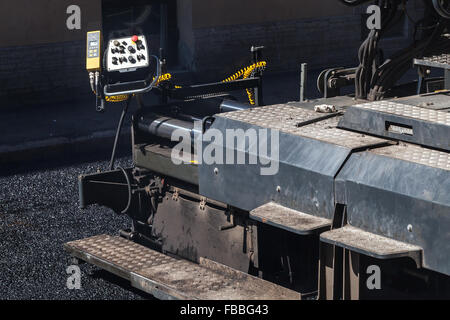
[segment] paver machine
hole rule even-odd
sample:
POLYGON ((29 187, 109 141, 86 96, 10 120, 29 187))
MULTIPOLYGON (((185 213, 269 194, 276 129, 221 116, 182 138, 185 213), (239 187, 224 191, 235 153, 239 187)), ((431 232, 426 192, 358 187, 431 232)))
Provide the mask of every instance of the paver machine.
MULTIPOLYGON (((445 298, 450 296, 450 113, 449 57, 450 40, 447 34, 450 15, 446 1, 423 1, 423 18, 415 22, 416 32, 411 46, 386 59, 382 55, 380 39, 405 11, 406 0, 380 0, 381 27, 370 31, 359 51, 357 67, 327 69, 318 78, 318 88, 325 95, 321 99, 264 106, 262 99, 262 73, 265 66, 261 47, 253 47, 248 67, 222 82, 181 86, 166 72, 167 64, 159 47, 154 45, 147 27, 155 8, 165 13, 166 2, 132 1, 123 3, 104 1, 104 29, 88 34, 87 52, 91 83, 100 112, 112 102, 124 104, 109 169, 102 172, 87 173, 79 177, 80 206, 98 204, 130 217, 130 229, 121 230, 117 236, 99 235, 67 243, 63 246, 76 259, 94 264, 130 281, 131 285, 160 298, 193 299, 328 299, 445 298), (132 168, 115 167, 115 150, 124 118, 133 100, 140 106, 132 116, 132 168), (417 68, 418 80, 406 85, 396 85, 402 75, 410 68, 417 68), (351 94, 343 96, 338 93, 345 86, 355 87, 351 94), (150 94, 158 99, 149 105, 144 98, 150 94), (108 26, 107 19, 123 20, 108 26), (244 91, 249 100, 243 101, 239 91, 244 91), (444 75, 430 76, 442 71, 444 75)), ((167 21, 162 13, 160 43, 166 42, 167 21)), ((349 6, 370 4, 374 1, 338 0, 349 6)))

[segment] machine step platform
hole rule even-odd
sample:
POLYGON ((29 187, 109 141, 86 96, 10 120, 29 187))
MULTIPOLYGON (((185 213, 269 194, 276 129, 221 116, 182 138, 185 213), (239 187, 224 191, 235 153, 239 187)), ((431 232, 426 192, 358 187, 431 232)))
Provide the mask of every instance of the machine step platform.
POLYGON ((422 248, 417 246, 378 235, 348 225, 344 227, 322 233, 320 237, 321 241, 359 253, 383 260, 405 257, 412 258, 416 263, 417 267, 421 267, 422 248))
POLYGON ((271 202, 255 209, 250 212, 250 218, 257 221, 294 233, 301 235, 307 235, 327 230, 331 228, 331 220, 303 213, 280 205, 273 202, 271 202))
POLYGON ((99 235, 92 237, 66 243, 63 248, 74 257, 99 267, 130 281, 131 285, 160 299, 177 299, 228 300, 300 300, 300 293, 293 291, 204 258, 200 259, 200 265, 185 260, 171 257, 120 237, 105 235, 99 235))

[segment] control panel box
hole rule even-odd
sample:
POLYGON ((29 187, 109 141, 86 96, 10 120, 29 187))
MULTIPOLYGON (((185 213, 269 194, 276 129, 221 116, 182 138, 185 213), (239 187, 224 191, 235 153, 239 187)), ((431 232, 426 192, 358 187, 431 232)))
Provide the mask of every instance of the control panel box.
POLYGON ((101 31, 93 31, 87 33, 87 40, 86 69, 89 71, 99 71, 101 68, 101 56, 100 58, 101 50, 101 31))
POLYGON ((149 67, 149 56, 145 36, 141 35, 142 36, 135 36, 110 40, 108 45, 107 58, 107 72, 131 72, 141 68, 149 67))

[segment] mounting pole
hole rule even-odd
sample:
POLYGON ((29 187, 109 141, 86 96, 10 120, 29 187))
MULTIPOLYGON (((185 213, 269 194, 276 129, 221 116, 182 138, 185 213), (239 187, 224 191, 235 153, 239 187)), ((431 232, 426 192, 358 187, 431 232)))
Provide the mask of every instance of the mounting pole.
POLYGON ((302 63, 301 65, 300 84, 300 102, 305 102, 305 95, 307 83, 307 63, 302 63))

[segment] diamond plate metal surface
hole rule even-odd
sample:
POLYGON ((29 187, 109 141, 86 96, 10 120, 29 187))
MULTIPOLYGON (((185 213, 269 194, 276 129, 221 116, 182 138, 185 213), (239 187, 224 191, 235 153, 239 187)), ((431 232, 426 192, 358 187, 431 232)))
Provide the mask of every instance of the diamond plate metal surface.
POLYGON ((414 59, 414 64, 419 65, 446 69, 450 69, 450 54, 445 53, 443 54, 433 55, 419 59, 414 59))
POLYGON ((306 214, 280 205, 273 202, 271 202, 255 209, 250 212, 250 217, 255 220, 295 233, 305 235, 329 228, 331 225, 331 220, 306 214))
POLYGON ((330 143, 353 149, 369 146, 373 146, 386 143, 386 140, 359 133, 344 130, 337 128, 340 117, 329 119, 300 128, 294 133, 297 135, 330 143))
POLYGON ((318 120, 336 116, 338 114, 326 114, 320 113, 287 104, 279 104, 277 105, 272 105, 225 113, 216 116, 218 116, 233 120, 244 122, 262 127, 283 131, 288 133, 295 132, 295 129, 301 126, 318 120))
POLYGON ((381 112, 392 114, 404 117, 414 118, 419 120, 432 122, 446 125, 450 125, 450 113, 427 109, 409 105, 405 104, 396 103, 391 101, 377 101, 375 102, 355 105, 355 107, 381 112))
POLYGON ((432 52, 425 52, 426 57, 419 58, 414 60, 414 64, 419 65, 433 67, 437 68, 450 69, 450 54, 447 53, 450 52, 450 34, 443 34, 435 41, 435 45, 432 52))
POLYGON ((184 260, 173 258, 123 238, 106 235, 98 235, 90 238, 69 242, 64 245, 65 250, 74 256, 105 269, 131 281, 132 285, 158 297, 166 297, 180 299, 245 299, 249 300, 260 299, 300 299, 299 293, 249 275, 212 261, 201 264, 197 264, 184 260))
POLYGON ((406 161, 414 162, 420 164, 441 169, 446 170, 450 170, 450 153, 429 149, 414 145, 402 143, 398 145, 376 149, 371 150, 370 152, 380 155, 382 155, 406 161))
POLYGON ((353 149, 369 145, 374 145, 386 142, 386 140, 336 128, 340 117, 336 114, 324 114, 294 106, 282 104, 256 108, 226 113, 217 115, 224 118, 247 123, 261 127, 276 130, 290 134, 319 140, 353 149))
POLYGON ((140 245, 120 237, 105 235, 99 235, 93 237, 75 241, 65 244, 66 247, 76 251, 85 252, 98 258, 109 261, 109 262, 129 271, 136 272, 140 270, 144 267, 147 267, 164 264, 174 261, 175 259, 158 252, 146 248, 140 245))

